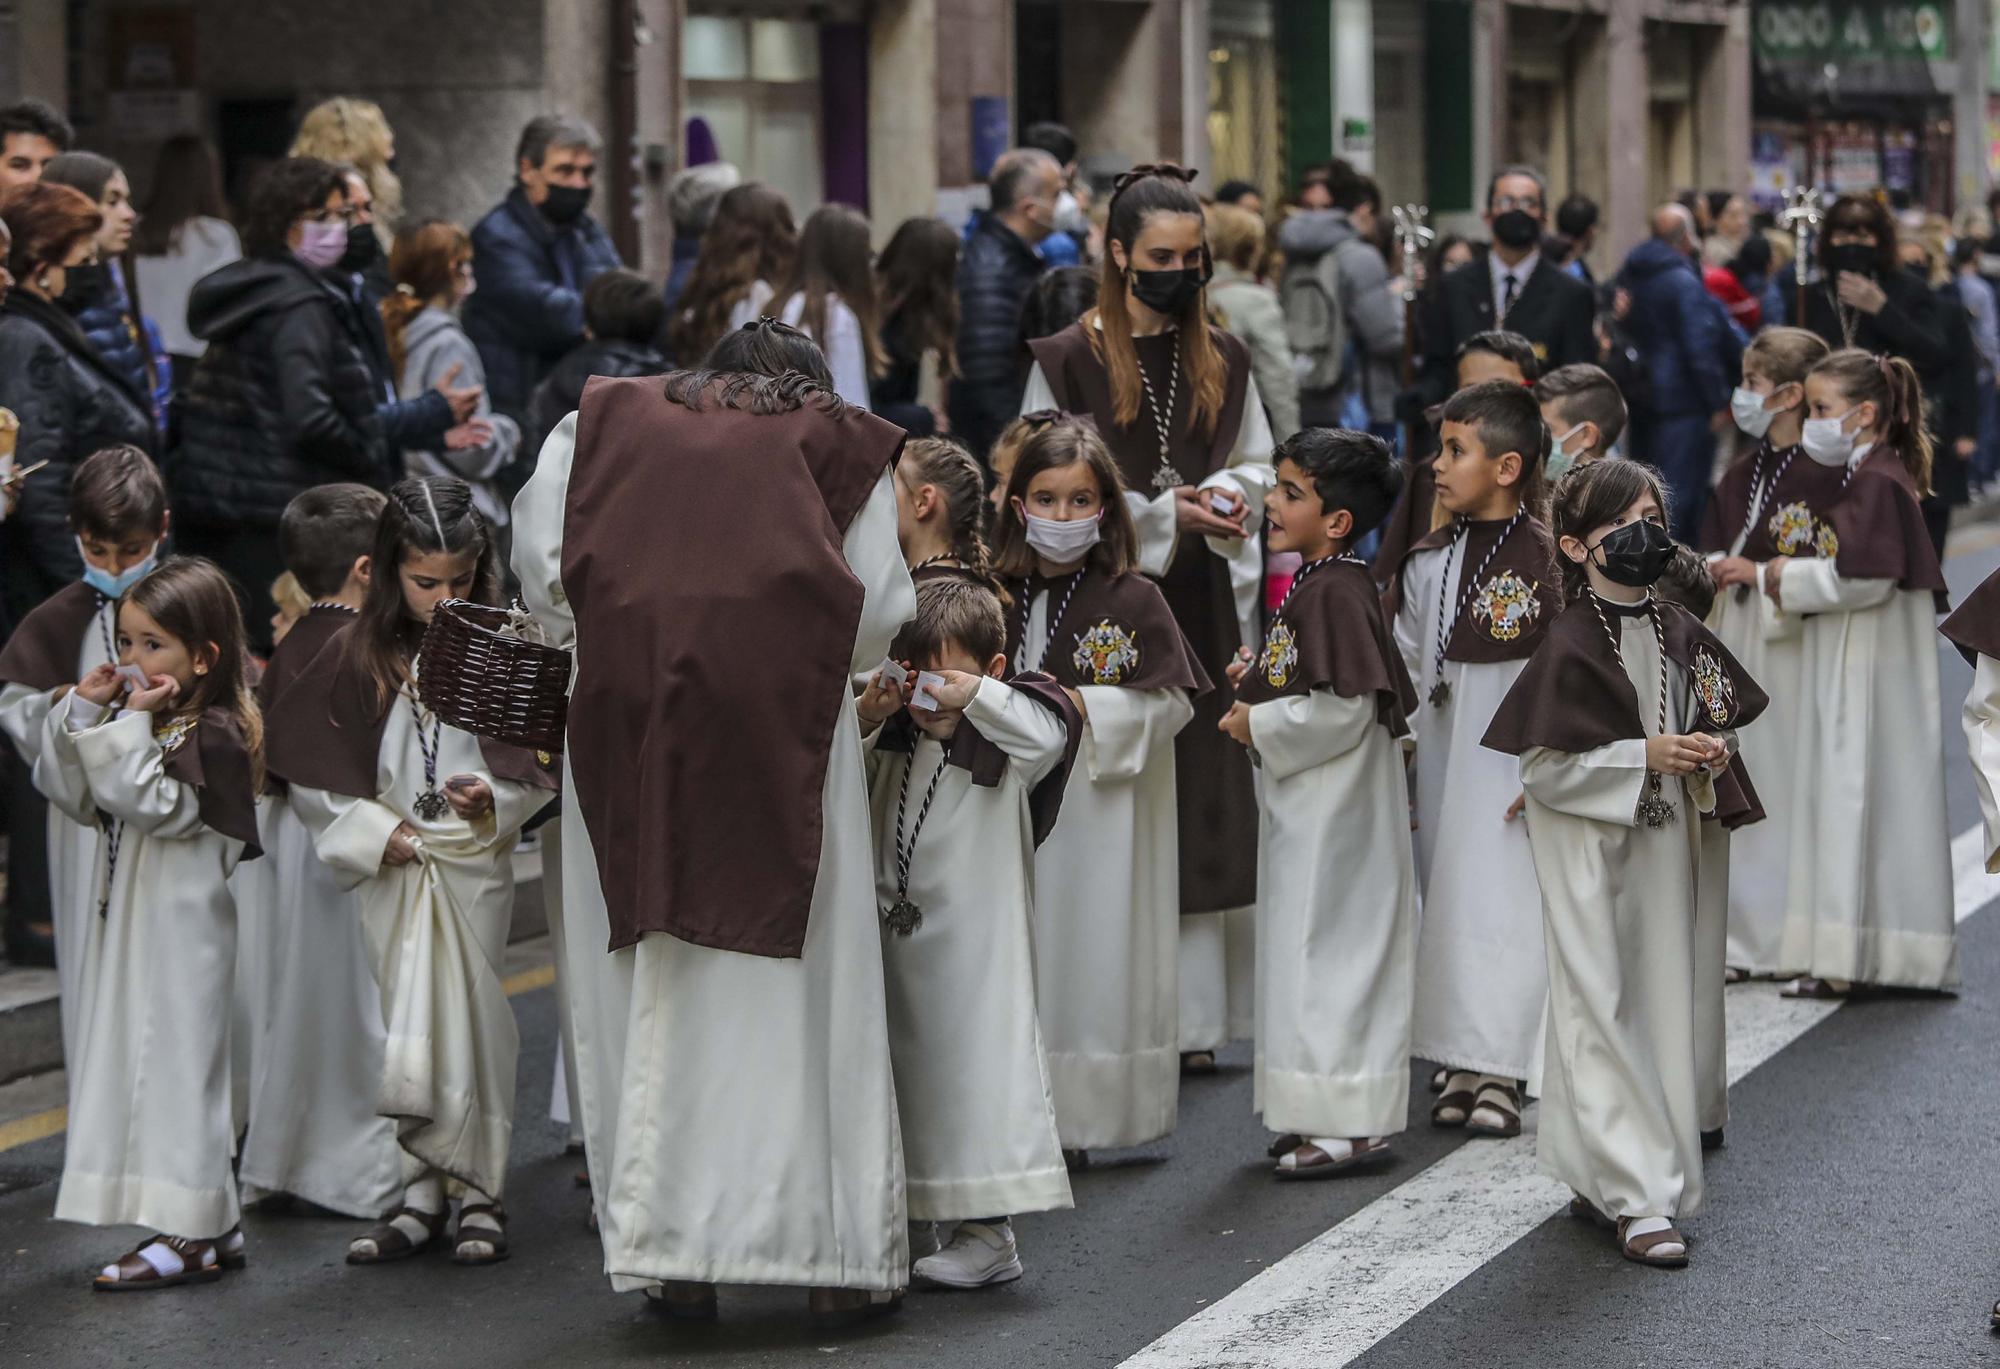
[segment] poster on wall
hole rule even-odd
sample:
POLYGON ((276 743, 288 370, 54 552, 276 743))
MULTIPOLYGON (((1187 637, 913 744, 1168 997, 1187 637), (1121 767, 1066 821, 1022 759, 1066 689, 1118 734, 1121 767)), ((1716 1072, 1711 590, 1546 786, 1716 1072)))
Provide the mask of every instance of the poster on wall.
POLYGON ((1783 210, 1785 198, 1797 181, 1794 165, 1794 144, 1781 133, 1770 130, 1753 132, 1751 144, 1751 198, 1759 209, 1775 213, 1783 210))

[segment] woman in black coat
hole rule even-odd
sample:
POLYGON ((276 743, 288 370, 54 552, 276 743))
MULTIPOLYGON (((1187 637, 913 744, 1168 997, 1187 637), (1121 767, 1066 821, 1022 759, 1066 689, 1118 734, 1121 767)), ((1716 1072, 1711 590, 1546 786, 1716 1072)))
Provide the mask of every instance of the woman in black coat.
POLYGON ((22 483, 19 501, 6 520, 0 550, 8 621, 16 622, 48 596, 79 578, 83 570, 68 518, 69 486, 76 466, 100 448, 125 443, 153 453, 157 444, 148 400, 123 372, 105 361, 61 303, 67 268, 91 262, 103 216, 87 196, 67 186, 37 184, 16 188, 0 201, 0 215, 12 239, 7 264, 16 284, 0 302, 0 406, 12 410, 21 424, 15 460, 21 470, 45 461, 49 464, 22 483))
POLYGON ((1794 277, 1787 280, 1784 295, 1787 321, 1815 332, 1834 350, 1851 347, 1908 360, 1930 388, 1951 363, 1951 354, 1936 299, 1926 281, 1901 268, 1895 227, 1886 206, 1868 197, 1850 194, 1839 197, 1828 212, 1817 244, 1821 280, 1806 287, 1803 320, 1798 316, 1799 296, 1794 277))

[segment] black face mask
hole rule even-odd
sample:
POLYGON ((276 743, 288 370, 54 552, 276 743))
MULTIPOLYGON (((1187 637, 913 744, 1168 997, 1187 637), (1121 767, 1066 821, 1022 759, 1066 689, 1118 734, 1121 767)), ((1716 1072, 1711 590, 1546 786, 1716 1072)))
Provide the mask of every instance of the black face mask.
POLYGON ((347 228, 347 245, 337 264, 337 269, 351 273, 360 273, 375 263, 381 255, 380 240, 373 226, 366 224, 353 224, 347 228))
POLYGON ((549 186, 546 200, 540 206, 541 213, 552 223, 565 226, 574 223, 583 216, 592 196, 592 187, 549 186))
POLYGON ((1502 245, 1515 249, 1527 248, 1537 243, 1541 235, 1541 222, 1527 211, 1516 208, 1507 211, 1495 217, 1492 224, 1493 237, 1502 245))
POLYGON ((75 313, 86 307, 108 292, 110 287, 110 269, 102 262, 65 267, 65 283, 59 301, 68 312, 75 313))
POLYGON ((1617 527, 1604 536, 1592 551, 1601 555, 1597 562, 1599 569, 1613 582, 1629 588, 1650 588, 1664 572, 1676 548, 1665 528, 1649 520, 1617 527))
POLYGON ((1168 316, 1178 316, 1188 304, 1196 298, 1210 279, 1211 272, 1205 267, 1177 270, 1133 270, 1128 273, 1132 294, 1138 301, 1157 313, 1168 316))
POLYGON ((1856 243, 1829 244, 1825 253, 1825 261, 1828 272, 1836 276, 1841 272, 1850 272, 1871 277, 1879 273, 1879 253, 1876 247, 1868 244, 1856 243))

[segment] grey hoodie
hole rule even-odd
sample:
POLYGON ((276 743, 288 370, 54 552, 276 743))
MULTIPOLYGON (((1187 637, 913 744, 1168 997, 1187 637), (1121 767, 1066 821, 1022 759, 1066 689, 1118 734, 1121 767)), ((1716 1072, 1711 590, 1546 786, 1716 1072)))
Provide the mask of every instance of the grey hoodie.
MULTIPOLYGON (((476 413, 492 425, 494 435, 485 446, 460 450, 410 450, 405 453, 408 473, 415 476, 456 476, 472 485, 474 504, 495 528, 506 525, 511 514, 491 478, 512 459, 520 443, 520 429, 513 418, 493 412, 487 396, 482 393, 476 413)), ((479 354, 454 314, 431 305, 412 318, 402 334, 405 356, 397 394, 404 400, 424 394, 456 363, 460 368, 453 385, 485 385, 485 377, 479 354)))
POLYGON ((1362 399, 1375 422, 1391 422, 1400 382, 1400 368, 1404 334, 1404 306, 1390 289, 1386 266, 1379 252, 1360 237, 1343 209, 1295 211, 1278 228, 1278 244, 1288 261, 1305 263, 1334 252, 1341 293, 1340 303, 1350 335, 1363 353, 1362 399))

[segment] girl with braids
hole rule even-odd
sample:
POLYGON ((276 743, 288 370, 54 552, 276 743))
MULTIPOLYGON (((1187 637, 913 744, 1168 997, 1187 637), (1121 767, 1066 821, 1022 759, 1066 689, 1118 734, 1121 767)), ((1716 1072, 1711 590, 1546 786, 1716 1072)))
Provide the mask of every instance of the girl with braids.
POLYGON ((500 581, 494 532, 461 479, 403 480, 392 489, 375 536, 368 587, 352 626, 335 636, 274 704, 271 721, 271 772, 288 784, 291 808, 310 830, 317 853, 347 887, 357 887, 387 1033, 377 1111, 395 1120, 405 1186, 401 1204, 347 1248, 349 1264, 377 1264, 417 1254, 441 1235, 448 1196, 463 1196, 453 1259, 462 1264, 490 1264, 508 1255, 502 1199, 514 1105, 518 1032, 499 979, 515 889, 507 858, 521 826, 550 799, 555 784, 549 758, 494 743, 443 723, 418 700, 415 651, 438 605, 449 598, 497 603, 500 581))
MULTIPOLYGON (((1218 679, 1241 646, 1258 640, 1264 555, 1257 509, 1270 487, 1273 440, 1244 343, 1207 322, 1205 288, 1214 268, 1191 169, 1164 164, 1138 166, 1118 178, 1108 209, 1105 258, 1097 306, 1064 332, 1029 343, 1034 360, 1022 412, 1053 408, 1091 417, 1123 476, 1123 499, 1138 533, 1138 568, 1158 580, 1169 607, 1207 673, 1218 679)), ((1220 692, 1205 697, 1176 743, 1180 834, 1181 992, 1180 1045, 1190 1069, 1213 1069, 1215 1051, 1226 1039, 1250 1035, 1258 826, 1257 805, 1248 754, 1216 729, 1228 702, 1220 692)))
POLYGON ((1598 461, 1572 471, 1556 489, 1553 511, 1567 602, 1496 713, 1483 744, 1518 759, 1528 837, 1541 890, 1549 989, 1539 1148, 1540 1167, 1573 1189, 1572 1214, 1615 1226, 1622 1256, 1656 1268, 1686 1265, 1688 1245, 1676 1222, 1697 1212, 1702 1201, 1701 1102, 1697 1079, 1696 931, 1704 853, 1716 852, 1714 833, 1705 841, 1703 816, 1718 812, 1718 779, 1732 764, 1735 728, 1760 714, 1765 697, 1723 645, 1690 613, 1653 592, 1677 551, 1668 533, 1665 491, 1652 468, 1630 461, 1598 461))
POLYGON ((1809 458, 1798 445, 1806 413, 1805 378, 1828 353, 1823 340, 1803 328, 1775 327, 1761 332, 1743 354, 1742 377, 1730 403, 1737 426, 1757 445, 1726 472, 1706 507, 1700 541, 1716 591, 1707 624, 1770 692, 1773 705, 1758 723, 1740 733, 1744 752, 1757 767, 1767 821, 1738 837, 1731 850, 1727 962, 1735 974, 1774 975, 1798 969, 1781 960, 1792 802, 1790 762, 1797 748, 1801 641, 1795 621, 1779 633, 1775 605, 1758 591, 1764 565, 1778 555, 1816 556, 1816 510, 1824 510, 1842 490, 1844 471, 1809 458))
POLYGON ((964 578, 998 590, 1000 584, 993 576, 984 533, 989 507, 980 466, 960 444, 944 438, 914 437, 906 442, 893 470, 898 512, 898 537, 913 580, 918 586, 937 578, 964 578))
POLYGON ((1946 587, 1917 502, 1930 490, 1931 452, 1918 376, 1907 361, 1849 349, 1832 354, 1808 374, 1802 444, 1806 458, 1839 471, 1843 487, 1813 514, 1816 555, 1774 556, 1759 577, 1779 624, 1800 634, 1797 731, 1791 790, 1800 800, 1791 832, 1782 964, 1807 973, 1785 992, 1797 996, 1839 996, 1855 984, 1933 990, 1952 990, 1959 979, 1934 635, 1936 597, 1946 587))
POLYGON ((150 1291, 215 1278, 245 1262, 235 1180, 228 1047, 238 914, 227 880, 240 861, 257 856, 256 795, 262 781, 262 721, 248 685, 245 629, 230 581, 206 560, 179 557, 132 584, 119 601, 116 640, 119 665, 98 664, 49 711, 35 783, 61 813, 98 833, 94 871, 72 897, 84 900, 90 933, 78 949, 84 1010, 69 1063, 69 1133, 55 1215, 60 1220, 100 1225, 142 1225, 160 1232, 99 1272, 94 1285, 104 1291, 150 1291))

